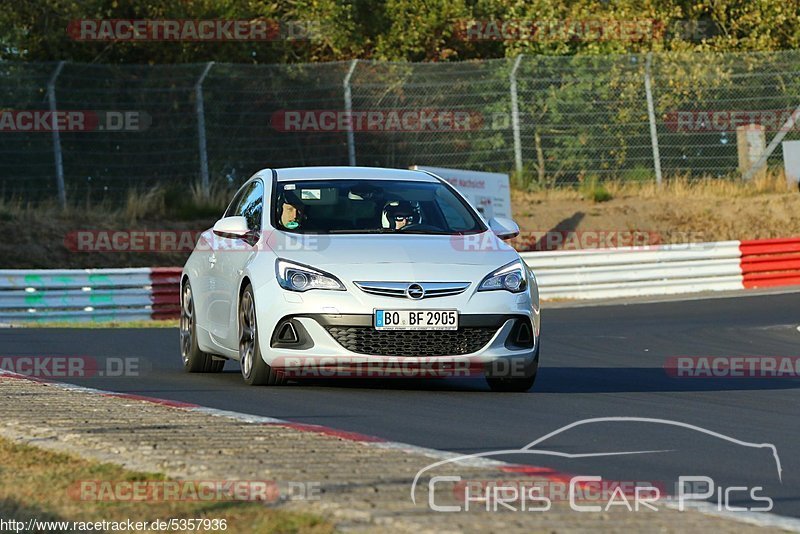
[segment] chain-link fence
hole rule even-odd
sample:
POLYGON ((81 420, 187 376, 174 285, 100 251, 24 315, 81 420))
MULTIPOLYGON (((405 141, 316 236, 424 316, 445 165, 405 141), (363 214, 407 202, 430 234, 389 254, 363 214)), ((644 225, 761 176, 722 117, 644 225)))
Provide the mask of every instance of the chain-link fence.
POLYGON ((395 167, 426 165, 515 173, 517 185, 558 186, 590 178, 646 181, 677 176, 735 178, 742 175, 743 133, 736 128, 760 125, 762 147, 748 152, 751 163, 768 153, 767 165, 782 166, 781 140, 800 139, 792 119, 800 104, 800 51, 778 53, 596 56, 533 56, 460 63, 392 63, 368 61, 283 65, 198 64, 176 65, 95 65, 63 63, 0 63, 0 186, 3 195, 31 200, 58 197, 63 183, 62 198, 119 198, 125 190, 157 184, 237 183, 263 167, 352 164, 395 167))

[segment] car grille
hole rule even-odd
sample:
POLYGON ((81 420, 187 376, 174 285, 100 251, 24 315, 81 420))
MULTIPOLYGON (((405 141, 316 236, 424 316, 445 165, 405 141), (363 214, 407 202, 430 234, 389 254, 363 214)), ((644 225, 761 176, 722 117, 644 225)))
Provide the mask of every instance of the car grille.
POLYGON ((356 353, 380 356, 401 356, 414 357, 463 355, 478 351, 488 343, 496 332, 498 328, 486 327, 462 327, 457 330, 427 331, 380 331, 370 327, 357 327, 329 326, 325 327, 332 337, 346 349, 356 353))
POLYGON ((423 282, 419 283, 403 282, 354 282, 356 286, 366 293, 389 297, 400 298, 412 298, 407 293, 407 289, 412 285, 419 286, 423 291, 422 296, 417 298, 431 298, 458 295, 464 292, 471 284, 470 282, 423 282))

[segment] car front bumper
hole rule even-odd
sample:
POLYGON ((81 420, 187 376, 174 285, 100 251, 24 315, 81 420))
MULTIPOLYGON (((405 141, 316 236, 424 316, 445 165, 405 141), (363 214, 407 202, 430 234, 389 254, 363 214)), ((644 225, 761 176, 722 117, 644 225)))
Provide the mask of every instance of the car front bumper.
POLYGON ((269 365, 278 368, 296 365, 301 361, 306 366, 357 363, 368 361, 397 361, 406 366, 425 366, 431 363, 466 363, 477 366, 505 360, 528 365, 537 357, 540 328, 538 295, 533 281, 529 290, 515 294, 505 291, 477 292, 474 284, 460 295, 417 300, 402 299, 368 294, 346 282, 347 291, 314 290, 303 293, 282 290, 274 280, 256 289, 259 341, 263 359, 269 365), (455 331, 376 331, 373 326, 374 309, 454 309, 459 311, 459 329, 455 331), (288 322, 296 333, 297 342, 285 343, 280 341, 279 334, 288 322), (523 324, 528 330, 527 335, 519 336, 523 324))

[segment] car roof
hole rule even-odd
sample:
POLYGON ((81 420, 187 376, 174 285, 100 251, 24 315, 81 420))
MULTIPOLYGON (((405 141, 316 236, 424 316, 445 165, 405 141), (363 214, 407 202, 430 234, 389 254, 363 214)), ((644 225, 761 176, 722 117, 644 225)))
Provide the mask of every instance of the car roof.
POLYGON ((320 166, 318 167, 300 167, 275 169, 278 181, 311 180, 398 180, 428 182, 436 182, 437 180, 434 176, 422 171, 373 167, 343 166, 320 166))

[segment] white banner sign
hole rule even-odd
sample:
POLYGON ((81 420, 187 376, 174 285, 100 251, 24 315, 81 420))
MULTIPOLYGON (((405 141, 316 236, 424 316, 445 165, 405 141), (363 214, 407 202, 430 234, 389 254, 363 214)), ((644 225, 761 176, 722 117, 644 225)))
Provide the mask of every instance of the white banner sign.
POLYGON ((800 141, 784 141, 782 144, 786 179, 791 183, 796 183, 800 182, 800 141))
POLYGON ((413 166, 412 169, 426 171, 436 174, 450 183, 487 219, 494 217, 501 217, 512 218, 510 192, 509 176, 506 174, 424 166, 413 166))

